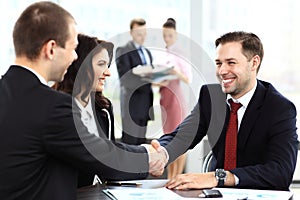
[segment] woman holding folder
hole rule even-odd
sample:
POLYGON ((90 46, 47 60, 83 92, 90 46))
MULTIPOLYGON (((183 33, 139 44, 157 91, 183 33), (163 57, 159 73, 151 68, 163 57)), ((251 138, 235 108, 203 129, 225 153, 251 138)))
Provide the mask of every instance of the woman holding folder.
MULTIPOLYGON (((169 18, 163 25, 163 38, 165 42, 166 46, 166 56, 160 60, 159 64, 171 67, 173 67, 170 73, 177 76, 177 79, 163 81, 160 85, 160 96, 161 94, 160 103, 161 107, 162 117, 163 130, 164 134, 172 132, 181 122, 185 118, 187 114, 187 104, 185 101, 183 90, 181 87, 181 82, 188 84, 191 82, 192 76, 191 70, 191 66, 181 58, 182 52, 180 48, 177 44, 176 22, 173 18, 169 18)), ((172 178, 178 174, 182 173, 184 169, 186 157, 187 156, 183 155, 178 157, 175 161, 168 166, 168 178, 172 178)))

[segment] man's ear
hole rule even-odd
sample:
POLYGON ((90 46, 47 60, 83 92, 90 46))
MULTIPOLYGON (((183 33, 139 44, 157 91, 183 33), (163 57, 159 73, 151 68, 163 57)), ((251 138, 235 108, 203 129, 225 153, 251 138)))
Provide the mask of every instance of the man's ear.
POLYGON ((255 55, 252 59, 252 69, 256 71, 257 71, 258 66, 259 67, 261 60, 259 56, 257 55, 255 55))
POLYGON ((45 57, 51 60, 54 58, 55 51, 57 46, 56 42, 53 40, 49 40, 48 42, 44 44, 42 52, 43 52, 45 57))

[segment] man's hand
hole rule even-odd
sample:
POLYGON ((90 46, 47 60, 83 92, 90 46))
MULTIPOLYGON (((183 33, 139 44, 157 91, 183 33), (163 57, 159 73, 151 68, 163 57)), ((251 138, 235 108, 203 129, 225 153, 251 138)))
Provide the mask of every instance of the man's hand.
MULTIPOLYGON (((181 174, 176 176, 169 181, 165 186, 169 189, 176 189, 180 190, 189 189, 198 189, 211 188, 216 187, 218 183, 216 178, 215 176, 215 172, 209 172, 207 173, 197 173, 181 174)), ((227 171, 226 170, 227 176, 225 183, 225 186, 235 186, 235 181, 234 176, 231 172, 227 171)))
POLYGON ((212 188, 217 186, 217 181, 215 177, 214 172, 210 172, 206 173, 198 173, 180 174, 171 179, 165 186, 166 187, 169 189, 176 189, 180 190, 187 189, 195 189, 212 188))
POLYGON ((157 140, 152 140, 151 143, 151 145, 142 145, 145 146, 148 152, 149 156, 149 173, 153 176, 157 176, 155 177, 162 175, 164 171, 164 167, 165 167, 168 161, 168 157, 167 152, 160 144, 157 140))

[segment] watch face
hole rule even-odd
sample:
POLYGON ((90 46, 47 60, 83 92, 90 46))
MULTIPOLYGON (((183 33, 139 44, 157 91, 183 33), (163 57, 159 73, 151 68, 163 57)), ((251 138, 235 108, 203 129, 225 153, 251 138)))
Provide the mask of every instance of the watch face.
POLYGON ((226 177, 226 173, 225 170, 216 170, 216 177, 218 177, 219 179, 223 179, 226 177))

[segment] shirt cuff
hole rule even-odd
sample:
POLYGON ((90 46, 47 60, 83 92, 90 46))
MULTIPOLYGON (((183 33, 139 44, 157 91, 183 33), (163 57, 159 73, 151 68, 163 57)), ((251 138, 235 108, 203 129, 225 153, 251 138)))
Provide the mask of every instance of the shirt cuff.
POLYGON ((234 173, 235 185, 236 187, 239 183, 239 179, 234 173))
POLYGON ((166 157, 166 160, 169 161, 169 155, 166 149, 164 148, 166 147, 161 146, 161 147, 165 153, 166 157))
MULTIPOLYGON (((151 145, 147 144, 141 144, 141 146, 143 146, 146 150, 149 156, 149 162, 151 162, 150 157, 151 159, 150 154, 150 149, 149 149, 151 145)), ((166 147, 161 146, 161 147, 165 154, 167 162, 169 159, 169 155, 166 149, 164 148, 166 147)))

